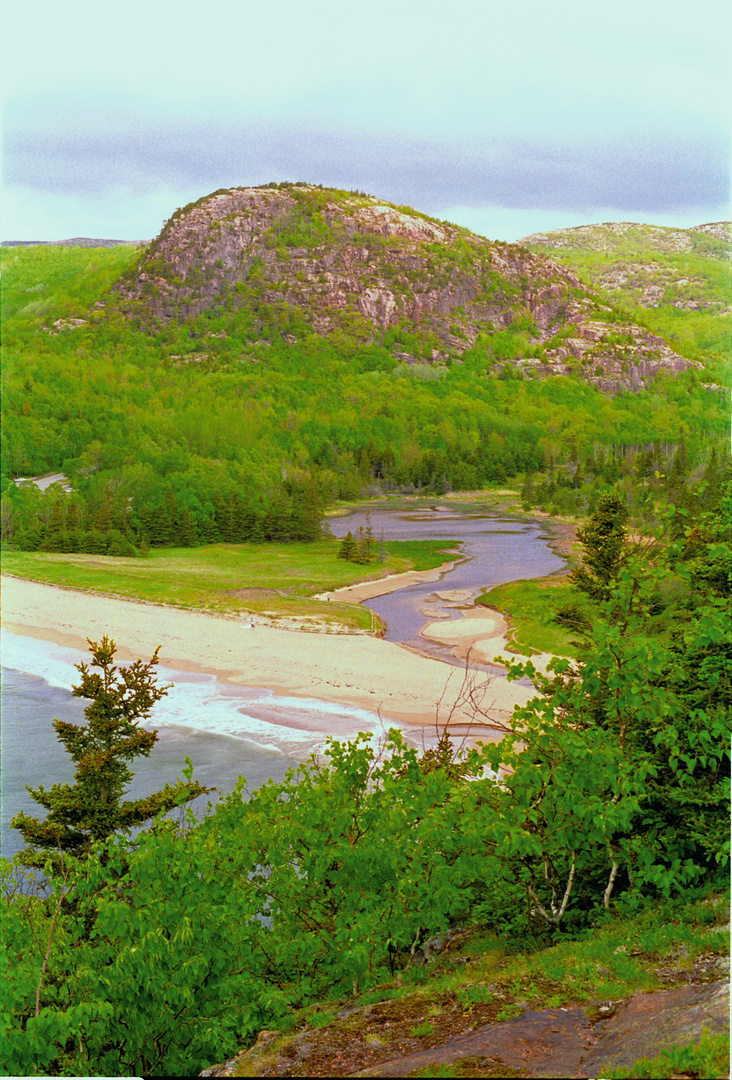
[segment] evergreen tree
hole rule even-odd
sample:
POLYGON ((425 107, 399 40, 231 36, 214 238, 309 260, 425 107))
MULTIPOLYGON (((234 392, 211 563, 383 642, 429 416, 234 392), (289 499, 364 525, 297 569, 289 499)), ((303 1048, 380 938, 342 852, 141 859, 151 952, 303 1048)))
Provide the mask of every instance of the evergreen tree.
POLYGON ((66 518, 65 506, 61 497, 57 496, 53 504, 48 525, 48 530, 49 534, 56 534, 60 533, 64 530, 66 518))
POLYGON ((724 475, 724 471, 720 464, 716 449, 712 447, 711 454, 702 478, 704 486, 703 491, 699 498, 700 503, 704 509, 709 509, 717 504, 721 496, 724 475))
POLYGON ((164 508, 164 519, 167 523, 167 539, 162 543, 172 546, 179 546, 180 542, 178 535, 177 525, 178 515, 178 504, 174 493, 172 487, 168 486, 165 491, 164 508))
POLYGON ((180 780, 145 798, 122 801, 133 775, 127 763, 139 756, 149 756, 158 738, 157 731, 140 728, 140 721, 147 719, 155 703, 167 694, 168 686, 157 686, 154 669, 158 662, 158 649, 149 662, 136 661, 128 667, 114 666, 115 642, 104 635, 100 643, 89 641, 92 672, 86 663, 76 665, 81 675, 81 682, 73 687, 73 695, 91 701, 85 710, 86 725, 54 720, 57 736, 76 764, 74 784, 56 784, 48 791, 42 786, 28 789, 34 800, 49 812, 43 822, 21 811, 12 819, 12 827, 19 830, 30 847, 22 855, 27 866, 43 867, 49 852, 86 857, 95 842, 104 840, 114 833, 143 825, 162 811, 168 811, 214 789, 207 788, 192 780, 180 780))
POLYGON ((355 561, 355 557, 358 552, 358 546, 352 533, 349 531, 343 539, 339 547, 337 558, 349 561, 355 561))
POLYGON ((111 496, 109 489, 105 488, 102 493, 94 509, 92 520, 92 526, 93 530, 103 533, 107 533, 112 527, 112 515, 113 509, 111 496))
POLYGON ((530 471, 526 471, 521 493, 522 508, 526 511, 530 511, 534 504, 535 495, 533 481, 533 475, 530 471))
POLYGON ((621 567, 627 556, 626 535, 625 525, 628 519, 628 510, 624 501, 616 495, 604 495, 599 498, 598 504, 587 525, 577 529, 577 538, 583 549, 582 564, 572 572, 572 579, 577 586, 595 600, 606 600, 621 567))
POLYGON ((153 546, 167 546, 170 542, 170 536, 172 524, 167 503, 163 502, 156 506, 152 515, 149 525, 148 533, 150 542, 153 546))
POLYGON ((180 515, 177 528, 178 538, 178 543, 184 547, 194 547, 198 542, 198 537, 195 522, 187 506, 185 507, 180 515))

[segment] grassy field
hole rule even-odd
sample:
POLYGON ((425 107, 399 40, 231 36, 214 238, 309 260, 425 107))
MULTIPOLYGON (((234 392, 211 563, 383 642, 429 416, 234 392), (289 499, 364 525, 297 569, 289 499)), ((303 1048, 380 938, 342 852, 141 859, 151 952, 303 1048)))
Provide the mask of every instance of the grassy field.
POLYGON ((231 615, 248 613, 278 618, 287 617, 367 630, 374 628, 371 611, 359 606, 312 599, 316 594, 364 580, 369 580, 412 569, 424 570, 439 566, 449 558, 444 553, 445 541, 394 542, 386 545, 388 554, 384 561, 360 566, 337 558, 338 540, 326 539, 312 543, 243 545, 218 544, 200 548, 153 549, 147 559, 91 555, 3 551, 3 572, 42 582, 104 593, 109 595, 231 615))
POLYGON ((499 586, 478 598, 477 603, 498 609, 510 622, 509 647, 521 653, 547 652, 562 656, 577 657, 579 652, 573 642, 577 640, 577 633, 566 628, 555 621, 556 614, 564 607, 573 604, 582 605, 582 594, 564 578, 550 578, 518 581, 499 586))

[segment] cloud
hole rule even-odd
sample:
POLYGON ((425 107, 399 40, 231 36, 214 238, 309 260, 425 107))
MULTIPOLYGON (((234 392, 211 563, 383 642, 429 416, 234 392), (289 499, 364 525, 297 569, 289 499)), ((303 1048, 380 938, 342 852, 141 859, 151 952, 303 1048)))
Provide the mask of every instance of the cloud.
POLYGON ((163 188, 208 191, 220 187, 294 179, 368 191, 386 199, 409 204, 430 212, 447 205, 484 206, 587 212, 599 206, 650 214, 725 204, 729 190, 728 148, 724 136, 714 133, 628 131, 575 140, 560 133, 552 137, 498 132, 468 139, 420 138, 381 132, 356 134, 310 123, 182 123, 109 118, 105 125, 86 123, 78 112, 74 124, 29 127, 19 123, 7 125, 5 158, 7 183, 46 194, 102 198, 120 187, 139 197, 163 188))

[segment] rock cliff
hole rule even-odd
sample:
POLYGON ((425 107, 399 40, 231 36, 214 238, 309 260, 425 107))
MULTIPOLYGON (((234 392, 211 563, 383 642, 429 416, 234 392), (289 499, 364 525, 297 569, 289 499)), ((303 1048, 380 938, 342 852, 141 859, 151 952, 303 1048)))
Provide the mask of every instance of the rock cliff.
POLYGON ((358 341, 383 340, 385 332, 397 326, 410 332, 409 345, 393 345, 394 362, 441 364, 460 361, 472 350, 489 357, 489 363, 509 363, 531 376, 577 373, 606 390, 635 389, 660 371, 679 372, 692 365, 661 338, 629 322, 567 268, 552 259, 519 246, 488 241, 461 228, 369 196, 299 183, 218 191, 174 213, 129 278, 119 282, 117 289, 123 311, 147 326, 164 325, 172 320, 195 321, 209 312, 255 312, 255 336, 261 340, 271 334, 272 314, 287 316, 286 339, 293 343, 308 334, 343 334, 358 341))

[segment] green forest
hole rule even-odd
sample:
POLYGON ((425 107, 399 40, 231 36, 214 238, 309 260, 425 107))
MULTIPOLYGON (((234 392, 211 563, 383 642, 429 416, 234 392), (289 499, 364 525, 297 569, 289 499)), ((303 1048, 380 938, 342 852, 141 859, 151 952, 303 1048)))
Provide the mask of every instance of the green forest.
MULTIPOLYGON (((140 726, 167 689, 156 677, 157 656, 121 667, 113 640, 93 641, 73 693, 87 702, 84 725, 55 722, 56 734, 76 767, 73 782, 30 791, 44 814, 15 816, 26 850, 2 868, 1 1062, 12 1075, 192 1075, 254 1043, 260 1032, 307 1035, 375 1002, 422 1002, 410 1038, 429 1041, 449 1014, 499 1022, 546 1001, 558 1009, 677 984, 658 973, 673 964, 678 982, 728 953, 729 779, 732 708, 732 510, 727 319, 673 306, 676 291, 646 321, 700 366, 650 379, 634 392, 603 393, 576 364, 569 375, 539 378, 519 361, 540 351, 525 313, 435 363, 413 325, 404 320, 378 334, 348 315, 330 332, 315 333, 288 304, 262 304, 248 285, 191 317, 146 321, 131 314, 115 285, 132 280, 149 253, 135 246, 2 248, 3 311, 2 544, 12 572, 27 575, 43 559, 49 581, 228 614, 237 609, 230 593, 246 573, 266 592, 291 587, 278 610, 332 619, 310 597, 314 589, 364 578, 377 545, 368 529, 337 544, 322 523, 338 503, 392 495, 513 492, 523 510, 577 520, 578 558, 521 643, 527 654, 547 640, 568 643, 545 677, 527 660, 510 664, 509 679, 531 681, 536 695, 502 727, 502 741, 461 749, 438 724, 436 747, 415 751, 395 729, 381 740, 328 741, 325 752, 253 791, 245 782, 197 815, 189 803, 207 794, 186 760, 178 782, 143 800, 126 799, 137 758, 154 754, 157 734, 140 726), (455 962, 426 966, 431 941, 459 931, 472 947, 455 962), (58 473, 63 478, 42 491, 29 478, 58 473), (274 557, 285 542, 295 556, 285 564, 274 557), (77 554, 102 556, 91 569, 77 554)), ((637 1075, 716 1075, 728 1057, 728 1040, 706 1037, 637 1075)), ((267 242, 284 250, 318 247, 329 234, 315 211, 281 221, 267 242)), ((440 564, 442 545, 382 544, 379 572, 440 564)), ((640 287, 608 300, 609 319, 646 319, 640 287)), ((466 669, 465 699, 473 702, 476 728, 485 721, 490 684, 466 669)), ((678 272, 694 274, 714 241, 703 236, 678 272)), ((726 279, 715 262, 700 291, 725 297, 726 279)), ((571 256, 591 289, 600 255, 571 256)), ((362 610, 350 628, 378 629, 362 610)))
POLYGON ((394 347, 411 348, 409 326, 394 326, 378 341, 365 337, 361 326, 293 337, 276 309, 212 308, 195 318, 143 330, 121 312, 111 286, 142 257, 136 247, 90 248, 38 247, 2 249, 3 323, 2 540, 20 549, 143 556, 150 547, 316 539, 323 510, 337 500, 387 493, 470 491, 528 476, 529 499, 557 512, 586 514, 607 487, 638 482, 639 499, 650 515, 681 442, 685 465, 694 476, 721 464, 727 451, 728 413, 723 362, 715 351, 707 352, 707 369, 660 377, 645 390, 607 395, 577 376, 533 379, 501 356, 518 355, 511 335, 526 336, 520 325, 489 335, 447 365, 394 363, 394 347), (67 476, 72 492, 14 484, 14 479, 58 471, 67 476))

